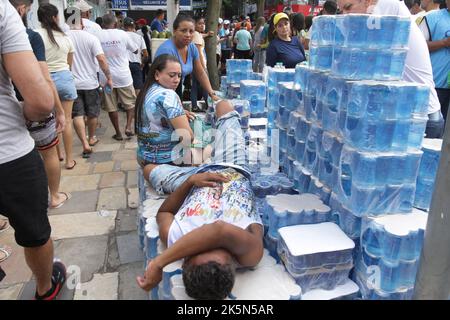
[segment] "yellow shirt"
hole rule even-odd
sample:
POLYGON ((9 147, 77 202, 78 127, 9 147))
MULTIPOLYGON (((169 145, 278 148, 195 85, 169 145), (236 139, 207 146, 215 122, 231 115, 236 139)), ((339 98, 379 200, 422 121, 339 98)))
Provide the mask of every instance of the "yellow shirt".
POLYGON ((51 42, 50 38, 46 30, 41 28, 41 29, 36 30, 41 36, 43 40, 45 47, 45 51, 46 59, 48 66, 50 72, 57 72, 61 71, 70 70, 69 63, 68 65, 67 58, 69 53, 73 53, 75 52, 73 43, 69 37, 66 34, 54 31, 53 34, 58 46, 51 42))

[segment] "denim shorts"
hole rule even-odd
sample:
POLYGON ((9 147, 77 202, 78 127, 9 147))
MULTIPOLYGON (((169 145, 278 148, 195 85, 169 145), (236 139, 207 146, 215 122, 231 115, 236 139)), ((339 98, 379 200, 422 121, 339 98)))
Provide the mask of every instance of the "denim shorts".
MULTIPOLYGON (((240 123, 240 116, 235 110, 218 119, 216 123, 216 129, 213 146, 212 165, 213 165, 232 166, 242 170, 245 174, 249 172, 246 167, 245 142, 240 123)), ((153 169, 149 176, 149 180, 151 184, 159 194, 170 193, 174 191, 192 175, 205 170, 205 168, 211 165, 205 165, 198 167, 180 167, 169 165, 161 165, 153 169)))
POLYGON ((52 72, 51 77, 57 89, 59 97, 61 101, 74 101, 77 97, 77 91, 75 86, 74 77, 71 71, 67 70, 63 70, 65 71, 52 72))

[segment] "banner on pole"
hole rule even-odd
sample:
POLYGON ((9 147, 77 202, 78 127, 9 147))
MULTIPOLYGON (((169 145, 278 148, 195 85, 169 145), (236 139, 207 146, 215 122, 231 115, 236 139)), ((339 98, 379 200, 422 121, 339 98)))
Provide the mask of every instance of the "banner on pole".
MULTIPOLYGON (((167 10, 167 0, 129 0, 130 4, 130 9, 133 10, 147 10, 152 11, 160 9, 165 10, 167 10)), ((185 11, 191 11, 192 9, 192 0, 179 0, 180 10, 185 11)))

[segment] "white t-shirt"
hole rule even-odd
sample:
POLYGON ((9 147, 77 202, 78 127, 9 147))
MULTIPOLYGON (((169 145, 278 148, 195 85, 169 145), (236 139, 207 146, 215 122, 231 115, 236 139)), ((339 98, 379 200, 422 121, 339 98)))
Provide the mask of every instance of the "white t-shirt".
POLYGON ((205 66, 207 66, 207 62, 205 50, 205 42, 203 37, 199 32, 195 31, 194 33, 192 42, 197 46, 200 46, 200 48, 198 48, 199 53, 201 53, 203 57, 203 61, 205 66))
POLYGON ((131 39, 139 49, 137 54, 134 54, 134 53, 130 51, 128 52, 129 56, 129 62, 140 63, 142 62, 142 51, 147 49, 143 37, 135 32, 127 32, 131 39))
POLYGON ((92 34, 95 35, 99 32, 103 30, 102 29, 97 23, 85 18, 82 18, 83 26, 83 30, 92 34))
POLYGON ((408 45, 409 49, 406 59, 405 68, 403 78, 406 81, 424 84, 430 87, 430 99, 428 113, 431 114, 440 110, 440 104, 435 87, 430 56, 427 44, 422 33, 416 23, 416 22, 403 2, 396 0, 378 0, 378 4, 374 7, 373 14, 386 15, 395 15, 411 17, 411 31, 408 45))
POLYGON ((91 34, 83 30, 71 30, 67 32, 74 45, 76 53, 75 52, 72 68, 72 72, 74 76, 77 90, 92 90, 98 88, 99 86, 97 75, 97 61, 96 57, 99 55, 104 54, 102 47, 98 38, 91 34))
POLYGON ((74 53, 74 47, 72 42, 68 36, 64 33, 53 31, 53 33, 55 40, 58 44, 58 46, 51 42, 50 38, 46 30, 42 28, 36 30, 41 36, 44 42, 45 47, 45 51, 48 68, 50 72, 57 72, 61 71, 70 70, 67 60, 69 53, 74 53))
POLYGON ((0 99, 1 103, 0 112, 0 165, 17 159, 27 154, 33 150, 34 146, 34 141, 30 136, 26 127, 22 108, 16 97, 10 78, 5 69, 3 63, 3 55, 16 52, 25 51, 32 51, 25 28, 22 21, 14 8, 9 1, 0 1, 0 99))
MULTIPOLYGON (((130 69, 129 70, 128 51, 135 52, 138 48, 127 34, 125 31, 116 29, 110 29, 99 32, 98 34, 103 50, 107 59, 112 77, 113 85, 114 88, 124 88, 132 85, 133 81, 130 69)), ((106 78, 102 72, 100 72, 102 85, 106 82, 106 78)))

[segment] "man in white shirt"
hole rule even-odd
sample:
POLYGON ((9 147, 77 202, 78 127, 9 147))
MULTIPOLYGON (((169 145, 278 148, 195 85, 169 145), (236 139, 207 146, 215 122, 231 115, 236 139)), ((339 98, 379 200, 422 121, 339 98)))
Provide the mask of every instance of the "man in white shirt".
MULTIPOLYGON (((106 86, 102 99, 103 108, 107 111, 116 133, 112 138, 118 141, 122 141, 123 139, 119 126, 118 103, 119 101, 126 111, 127 119, 125 134, 129 137, 133 136, 132 126, 136 96, 133 84, 133 79, 129 67, 128 52, 138 53, 138 47, 130 38, 125 31, 116 29, 117 21, 116 17, 111 14, 106 14, 103 18, 103 25, 105 29, 98 33, 99 38, 109 66, 112 77, 113 88, 106 86)), ((100 73, 101 82, 104 83, 106 79, 104 74, 100 73)))
POLYGON ((100 26, 96 23, 90 20, 91 18, 91 12, 92 6, 89 5, 86 1, 82 0, 77 0, 73 5, 74 7, 79 9, 81 13, 81 15, 83 26, 83 30, 95 35, 98 32, 102 30, 100 26))
POLYGON ((91 147, 96 145, 100 141, 96 138, 95 131, 97 126, 100 109, 100 100, 99 85, 97 71, 97 61, 107 80, 106 85, 112 88, 112 79, 107 61, 100 42, 98 38, 91 34, 83 30, 83 20, 79 19, 73 19, 73 14, 71 9, 65 11, 66 23, 72 28, 67 33, 74 45, 76 53, 73 60, 72 67, 72 72, 74 76, 78 97, 75 101, 72 112, 72 116, 75 130, 83 146, 83 156, 87 159, 92 151, 91 147), (86 139, 84 117, 87 117, 88 137, 86 139))
POLYGON ((126 17, 123 22, 125 30, 131 39, 138 47, 138 53, 128 52, 129 58, 129 65, 133 80, 133 85, 137 96, 142 88, 143 88, 144 82, 143 72, 144 62, 146 62, 148 58, 148 54, 146 45, 143 36, 142 36, 135 32, 135 24, 132 18, 126 17))
MULTIPOLYGON (((53 262, 54 255, 51 237, 51 228, 48 218, 48 187, 47 178, 42 159, 34 146, 34 142, 27 129, 26 122, 33 121, 42 121, 48 118, 54 107, 53 92, 44 76, 33 52, 23 23, 18 13, 9 1, 0 1, 0 60, 0 136, 0 212, 7 217, 14 231, 15 239, 18 245, 24 247, 25 261, 33 273, 36 280, 36 299, 50 300, 55 299, 62 289, 66 279, 66 271, 64 265, 60 262, 53 262), (19 103, 15 95, 11 79, 24 99, 23 105, 19 103)), ((19 10, 29 10, 31 3, 27 3, 19 10)), ((0 251, 0 256, 6 254, 0 251)))
MULTIPOLYGON (((426 132, 428 138, 442 138, 444 127, 444 120, 441 112, 441 108, 435 87, 430 57, 428 50, 427 44, 419 28, 413 19, 411 19, 411 31, 408 45, 409 49, 407 54, 403 76, 405 81, 427 85, 430 89, 430 96, 428 112, 429 119, 426 132)), ((394 0, 338 0, 339 7, 343 13, 367 13, 381 15, 394 15, 411 17, 409 10, 402 1, 394 0)))

